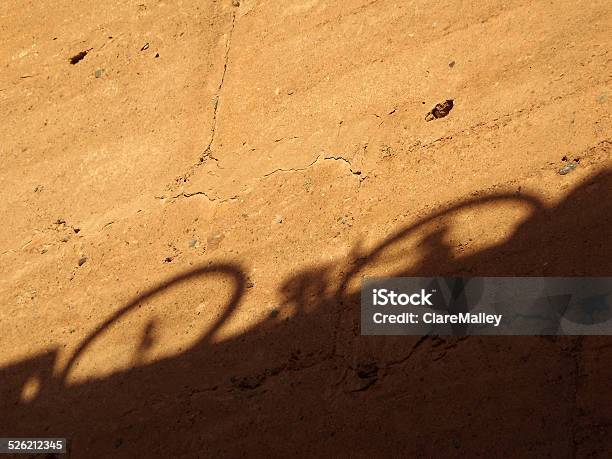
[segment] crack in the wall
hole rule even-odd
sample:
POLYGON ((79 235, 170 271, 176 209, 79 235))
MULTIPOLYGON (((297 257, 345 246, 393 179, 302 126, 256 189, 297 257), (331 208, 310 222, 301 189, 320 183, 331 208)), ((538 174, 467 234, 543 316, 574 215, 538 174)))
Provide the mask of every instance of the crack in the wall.
POLYGON ((320 153, 315 160, 303 167, 286 169, 280 168, 274 170, 263 175, 261 179, 271 176, 277 173, 284 172, 299 172, 304 171, 316 165, 320 161, 339 161, 343 162, 348 165, 349 170, 351 174, 357 176, 361 182, 366 178, 361 176, 363 171, 359 170, 354 170, 351 162, 347 159, 341 156, 324 156, 320 153))
POLYGON ((190 166, 187 172, 182 175, 175 180, 175 185, 170 184, 167 188, 171 190, 175 189, 176 183, 182 182, 186 183, 194 173, 196 169, 203 164, 210 158, 219 166, 219 160, 213 154, 213 147, 217 131, 220 100, 229 65, 229 59, 231 48, 231 44, 236 22, 236 13, 232 13, 231 26, 227 34, 228 37, 225 46, 223 69, 216 93, 213 98, 213 110, 209 142, 200 157, 198 162, 190 166))
MULTIPOLYGON (((359 176, 361 176, 362 172, 361 170, 354 170, 351 162, 347 159, 341 156, 328 156, 330 157, 325 157, 324 160, 328 160, 341 161, 347 164, 349 167, 350 172, 354 175, 359 176)), ((366 178, 364 177, 362 178, 360 177, 360 181, 364 180, 366 178)))
POLYGON ((231 25, 226 45, 223 70, 217 92, 214 98, 213 109, 213 117, 209 142, 199 162, 202 163, 208 158, 212 159, 218 163, 218 159, 213 156, 212 151, 217 129, 218 113, 221 97, 221 95, 229 63, 229 56, 231 47, 231 43, 235 27, 236 13, 233 13, 231 25))
MULTIPOLYGON (((283 169, 284 168, 279 168, 263 175, 255 180, 262 180, 275 174, 282 172, 286 173, 297 172, 301 172, 309 169, 313 167, 318 163, 324 161, 339 161, 345 163, 348 167, 352 175, 358 178, 360 187, 362 181, 367 177, 363 176, 361 170, 354 170, 350 161, 342 156, 324 156, 321 154, 310 163, 303 167, 283 169)), ((183 191, 177 194, 171 195, 157 195, 153 198, 163 200, 170 199, 187 198, 199 195, 206 197, 210 202, 217 203, 221 203, 238 199, 241 194, 236 194, 231 197, 222 199, 216 196, 212 197, 206 192, 202 191, 188 192, 183 191)))
POLYGON ((295 172, 304 171, 315 165, 318 162, 322 155, 318 155, 316 159, 307 165, 301 168, 291 168, 287 169, 279 168, 272 171, 263 175, 261 179, 268 177, 280 172, 295 172))
POLYGON ((161 200, 170 199, 187 198, 195 196, 204 196, 208 201, 217 203, 221 203, 230 201, 238 199, 237 195, 227 198, 221 199, 218 197, 210 197, 207 192, 201 191, 196 191, 194 192, 182 192, 175 195, 169 196, 161 195, 163 196, 154 196, 155 198, 161 200))

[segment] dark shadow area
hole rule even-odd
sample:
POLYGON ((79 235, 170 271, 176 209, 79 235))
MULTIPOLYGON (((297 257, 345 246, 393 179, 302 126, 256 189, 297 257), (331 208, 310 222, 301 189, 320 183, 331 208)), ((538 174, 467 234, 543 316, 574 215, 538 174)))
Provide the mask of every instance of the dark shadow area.
MULTIPOLYGON (((71 438, 70 457, 201 457, 286 456, 428 457, 433 456, 604 457, 612 448, 609 432, 612 419, 612 398, 609 390, 612 337, 363 337, 359 335, 359 279, 369 270, 387 266, 386 276, 612 276, 612 174, 609 170, 586 181, 554 207, 546 207, 535 197, 501 194, 474 198, 434 213, 389 236, 371 251, 355 250, 342 266, 324 264, 301 272, 278 283, 284 302, 276 313, 242 335, 218 343, 212 337, 239 306, 245 289, 245 277, 239 265, 210 265, 175 277, 134 299, 98 327, 83 341, 61 375, 53 375, 56 352, 43 353, 0 369, 1 436, 54 436, 71 438), (226 277, 234 287, 223 314, 195 345, 180 354, 84 383, 68 385, 64 382, 71 368, 96 340, 137 305, 171 287, 213 274, 226 277), (476 252, 459 253, 446 242, 447 217, 458 211, 483 205, 516 205, 530 210, 508 239, 476 252), (402 246, 411 238, 418 238, 421 256, 410 264, 402 262, 402 246), (41 387, 36 397, 27 404, 19 399, 24 383, 36 377, 41 387), (283 310, 292 310, 290 318, 284 317, 283 310)), ((152 321, 141 326, 141 352, 153 341, 157 325, 152 321)))

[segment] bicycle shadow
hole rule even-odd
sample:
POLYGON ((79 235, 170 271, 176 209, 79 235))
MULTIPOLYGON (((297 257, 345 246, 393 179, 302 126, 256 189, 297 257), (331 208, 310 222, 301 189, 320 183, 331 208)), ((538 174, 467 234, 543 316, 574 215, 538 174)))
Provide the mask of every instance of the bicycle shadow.
MULTIPOLYGON (((81 344, 59 374, 52 373, 59 353, 56 348, 0 369, 3 423, 0 430, 6 436, 57 436, 71 439, 70 457, 186 456, 191 457, 262 455, 273 456, 326 454, 341 456, 463 454, 501 455, 516 449, 516 431, 523 431, 523 451, 535 455, 596 453, 611 442, 596 426, 609 419, 610 409, 601 399, 610 391, 602 392, 595 403, 588 392, 605 387, 606 375, 597 373, 590 353, 598 351, 597 363, 610 358, 610 339, 515 337, 464 338, 416 337, 363 337, 359 335, 359 280, 371 270, 381 269, 389 276, 610 276, 612 272, 611 235, 612 172, 604 171, 573 190, 564 200, 551 208, 530 195, 498 194, 471 199, 432 213, 391 235, 370 250, 356 247, 343 264, 324 264, 304 270, 279 283, 278 291, 284 299, 280 308, 292 314, 271 315, 241 335, 220 342, 211 338, 238 309, 245 293, 245 275, 239 263, 213 264, 178 275, 136 297, 97 327, 81 344), (177 355, 125 369, 99 379, 67 384, 69 374, 92 344, 142 302, 166 290, 211 275, 220 275, 229 280, 232 292, 222 314, 192 347, 177 355), (457 255, 445 237, 450 223, 440 223, 446 215, 485 204, 525 206, 529 211, 507 239, 468 255, 457 255), (21 397, 23 386, 33 379, 39 382, 36 397, 26 402, 21 397), (403 246, 419 244, 422 256, 409 259, 403 246), (528 417, 542 427, 530 432, 523 428, 528 417), (579 415, 589 409, 589 418, 579 415), (578 391, 588 394, 581 400, 578 391)), ((154 339, 154 322, 143 324, 141 346, 146 349, 154 339)))

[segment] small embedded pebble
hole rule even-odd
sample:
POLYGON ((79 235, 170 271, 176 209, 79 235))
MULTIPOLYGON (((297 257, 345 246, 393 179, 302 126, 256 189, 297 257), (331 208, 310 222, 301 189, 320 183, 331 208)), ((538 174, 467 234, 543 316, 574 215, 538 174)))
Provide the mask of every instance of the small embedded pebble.
POLYGON ((455 63, 454 59, 453 61, 452 59, 448 64, 449 67, 452 68, 454 67, 455 63))
POLYGON ((573 163, 575 162, 568 164, 561 168, 558 173, 561 175, 565 175, 569 173, 574 170, 577 166, 577 163, 573 163))
POLYGON ((454 105, 454 101, 451 99, 449 99, 444 102, 438 104, 427 113, 425 117, 425 121, 429 121, 447 116, 452 109, 454 105))
POLYGON ((199 242, 195 239, 193 239, 189 241, 188 246, 194 248, 192 247, 197 247, 198 243, 199 242))
POLYGON ((78 260, 78 266, 81 266, 87 261, 87 257, 84 256, 82 257, 78 260))
POLYGON ((105 71, 104 69, 97 69, 94 74, 95 76, 95 78, 100 78, 104 75, 105 71))

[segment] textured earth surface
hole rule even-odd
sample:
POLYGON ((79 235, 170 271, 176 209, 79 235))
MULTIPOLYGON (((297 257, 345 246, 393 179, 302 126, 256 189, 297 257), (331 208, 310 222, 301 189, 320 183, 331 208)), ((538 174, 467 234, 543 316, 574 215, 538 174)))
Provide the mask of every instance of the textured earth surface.
POLYGON ((612 275, 611 5, 609 1, 359 0, 219 1, 4 1, 0 5, 0 216, 0 436, 58 436, 70 438, 70 457, 371 456, 607 457, 612 447, 612 339, 604 337, 422 338, 359 337, 359 284, 364 275, 511 275, 544 276, 612 275), (427 111, 449 98, 455 103, 447 117, 425 122, 427 111), (564 176, 558 172, 569 163, 577 165, 564 176))

